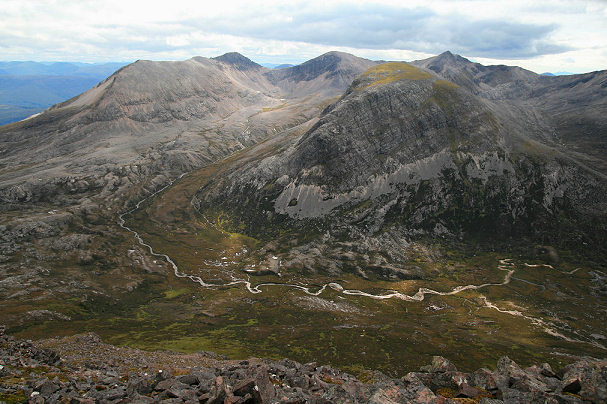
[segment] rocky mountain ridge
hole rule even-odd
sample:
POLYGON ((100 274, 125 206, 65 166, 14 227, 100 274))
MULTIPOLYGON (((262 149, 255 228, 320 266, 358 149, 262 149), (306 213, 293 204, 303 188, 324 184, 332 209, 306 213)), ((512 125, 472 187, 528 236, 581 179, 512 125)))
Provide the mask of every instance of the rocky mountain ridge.
MULTIPOLYGON (((362 234, 372 237, 387 230, 406 237, 443 237, 459 239, 492 237, 495 241, 519 238, 531 242, 560 243, 561 247, 589 246, 593 254, 605 254, 601 239, 606 230, 607 182, 599 161, 589 154, 581 160, 559 142, 551 116, 537 105, 526 110, 519 104, 471 93, 468 88, 435 74, 432 68, 437 63, 428 63, 427 71, 405 63, 388 63, 372 68, 355 80, 341 99, 326 110, 315 125, 283 152, 219 178, 198 193, 195 202, 204 213, 206 204, 226 211, 246 225, 251 234, 276 234, 276 228, 296 233, 306 226, 331 233, 334 239, 353 239, 362 234)), ((449 73, 470 65, 465 59, 448 54, 433 59, 449 73)), ((509 73, 540 80, 532 73, 513 67, 509 73)), ((594 83, 592 99, 604 90, 600 83, 594 83)), ((545 88, 546 98, 556 97, 545 88)))
POLYGON ((598 71, 582 74, 552 77, 540 75, 515 66, 484 66, 478 63, 473 63, 460 56, 446 52, 431 58, 412 62, 413 65, 427 69, 487 99, 499 101, 506 101, 509 108, 517 107, 521 110, 527 110, 547 121, 549 126, 548 135, 543 140, 564 144, 570 152, 582 152, 576 156, 583 159, 590 165, 606 174, 605 155, 604 129, 607 124, 603 111, 607 108, 607 71, 598 71))
POLYGON ((357 76, 369 68, 378 63, 341 52, 330 52, 296 66, 268 71, 264 74, 272 83, 289 92, 298 96, 317 94, 325 94, 331 98, 336 95, 333 89, 342 89, 339 95, 344 91, 357 76))
MULTIPOLYGON (((23 202, 39 200, 58 181, 78 181, 89 184, 99 182, 101 187, 110 187, 112 181, 126 181, 130 190, 135 182, 154 180, 158 183, 253 144, 277 131, 296 126, 314 118, 325 100, 340 94, 350 81, 374 62, 349 55, 325 55, 331 61, 310 61, 311 65, 324 67, 317 71, 304 65, 280 70, 287 75, 276 78, 273 70, 261 67, 240 54, 230 53, 213 59, 198 57, 182 62, 160 62, 138 61, 121 69, 92 89, 70 100, 52 107, 38 116, 0 128, 2 170, 0 174, 0 193, 5 202, 23 202), (345 73, 338 73, 346 79, 329 81, 325 76, 334 69, 341 72, 342 66, 345 73), (300 79, 315 83, 302 93, 300 79), (293 68, 298 72, 310 72, 301 77, 292 74, 293 68), (103 179, 110 174, 114 180, 103 179), (123 180, 125 170, 130 173, 123 180), (43 181, 45 190, 39 189, 43 181)), ((92 194, 100 188, 90 186, 92 194)))

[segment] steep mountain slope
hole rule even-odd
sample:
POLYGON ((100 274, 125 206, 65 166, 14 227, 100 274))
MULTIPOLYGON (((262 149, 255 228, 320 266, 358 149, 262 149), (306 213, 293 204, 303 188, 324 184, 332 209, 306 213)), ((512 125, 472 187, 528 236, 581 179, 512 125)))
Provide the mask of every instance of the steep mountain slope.
POLYGON ((607 108, 607 71, 598 71, 584 74, 561 76, 549 76, 539 75, 521 68, 501 65, 497 66, 484 66, 470 61, 460 56, 447 52, 428 59, 412 62, 414 65, 428 69, 482 97, 507 103, 510 108, 517 107, 523 110, 532 110, 534 114, 541 115, 553 128, 544 140, 566 145, 570 149, 581 153, 578 158, 585 160, 586 164, 607 174, 607 155, 604 129, 607 125, 607 119, 604 112, 607 108))
MULTIPOLYGON (((102 179, 107 173, 125 168, 134 175, 131 182, 160 175, 165 178, 188 170, 254 143, 280 129, 300 124, 314 117, 327 98, 340 94, 348 86, 344 81, 325 77, 333 72, 341 78, 343 74, 358 75, 371 62, 344 54, 313 62, 318 71, 311 71, 308 75, 274 83, 268 77, 272 71, 258 65, 241 55, 230 53, 214 59, 197 57, 183 62, 159 62, 139 61, 123 68, 87 92, 61 104, 54 106, 39 116, 0 129, 0 157, 3 170, 0 174, 0 193, 6 201, 27 201, 52 196, 47 182, 69 177, 85 178, 88 184, 98 182, 97 188, 108 183, 102 179), (298 80, 309 80, 318 87, 304 93, 313 96, 304 100, 296 89, 298 80), (356 60, 361 60, 360 66, 352 65, 356 60), (36 191, 43 184, 44 190, 36 191)), ((296 67, 282 70, 288 72, 296 67)))
POLYGON ((358 75, 377 63, 372 61, 341 52, 329 52, 299 65, 281 69, 271 70, 265 73, 268 80, 285 91, 288 97, 300 97, 316 93, 325 94, 329 96, 335 96, 338 89, 340 95, 358 75))
MULTIPOLYGON (((138 61, 119 70, 90 90, 24 121, 0 127, 0 283, 1 317, 12 325, 68 318, 64 316, 55 317, 55 310, 36 313, 37 308, 61 305, 57 312, 77 312, 91 318, 103 313, 96 308, 152 299, 154 294, 175 280, 169 267, 152 257, 119 222, 120 216, 145 198, 165 188, 180 176, 196 168, 211 167, 213 163, 261 141, 273 151, 282 138, 296 137, 312 126, 323 109, 347 88, 324 77, 334 69, 358 59, 340 53, 337 62, 305 76, 323 90, 300 97, 287 86, 281 87, 271 82, 266 75, 270 70, 259 66, 241 55, 232 53, 213 59, 199 57, 179 62, 138 61), (32 319, 24 314, 33 310, 32 319)), ((189 207, 189 198, 180 195, 183 206, 189 207)), ((353 75, 360 74, 366 67, 349 72, 353 75)))
MULTIPOLYGON (((370 69, 355 81, 340 101, 326 111, 317 124, 286 151, 217 179, 198 193, 196 202, 203 213, 225 209, 236 223, 243 222, 250 234, 269 238, 283 234, 296 235, 314 230, 331 235, 322 242, 382 237, 391 233, 410 240, 426 236, 500 243, 511 241, 555 243, 567 248, 591 247, 593 254, 605 254, 602 238, 607 230, 607 177, 582 163, 553 141, 551 121, 542 115, 522 111, 519 106, 473 94, 466 88, 405 63, 387 63, 370 69)), ((460 59, 454 57, 455 62, 446 71, 457 69, 460 59)), ((591 86, 587 92, 602 92, 601 86, 591 86)), ((392 251, 390 245, 384 245, 389 256, 392 251)))
POLYGON ((516 66, 485 66, 478 63, 474 63, 465 58, 447 51, 439 55, 428 59, 411 62, 415 66, 425 68, 446 79, 466 88, 474 94, 480 94, 485 98, 495 99, 528 97, 532 91, 534 86, 548 78, 516 66))

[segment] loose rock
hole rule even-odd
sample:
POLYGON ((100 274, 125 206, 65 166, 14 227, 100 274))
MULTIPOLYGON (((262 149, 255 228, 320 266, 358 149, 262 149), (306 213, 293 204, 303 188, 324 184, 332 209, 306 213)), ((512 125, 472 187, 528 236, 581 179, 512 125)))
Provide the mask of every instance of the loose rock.
MULTIPOLYGON (((234 361, 213 359, 213 366, 191 365, 174 369, 167 364, 193 358, 185 354, 164 353, 167 366, 157 371, 145 370, 156 367, 159 353, 112 347, 105 344, 94 334, 63 338, 57 346, 72 354, 71 358, 61 358, 57 352, 39 347, 36 343, 19 340, 4 334, 4 328, 0 326, 0 392, 11 401, 89 403, 122 402, 145 403, 159 402, 168 403, 247 404, 256 403, 372 403, 381 404, 404 403, 481 403, 488 404, 532 402, 557 403, 607 402, 607 361, 586 358, 569 365, 556 374, 548 364, 534 365, 524 370, 508 357, 500 358, 494 371, 483 368, 471 373, 460 372, 446 358, 434 357, 431 364, 422 368, 420 372, 411 372, 399 379, 390 378, 378 372, 373 383, 364 383, 337 369, 312 363, 303 365, 291 360, 276 361, 253 359, 238 362, 234 361), (30 370, 34 368, 47 368, 46 374, 58 375, 51 380, 30 370), (103 362, 97 362, 92 358, 82 359, 83 351, 96 356, 103 351, 103 362), (137 357, 140 370, 133 370, 129 355, 137 357)), ((211 356, 201 354, 193 357, 202 363, 211 356)))

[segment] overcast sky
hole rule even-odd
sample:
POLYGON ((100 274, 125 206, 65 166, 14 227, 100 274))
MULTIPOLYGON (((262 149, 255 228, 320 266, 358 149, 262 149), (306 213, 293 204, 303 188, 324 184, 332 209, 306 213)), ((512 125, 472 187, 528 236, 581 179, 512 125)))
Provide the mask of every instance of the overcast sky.
POLYGON ((607 69, 607 1, 547 0, 393 1, 254 1, 216 0, 212 2, 175 0, 156 1, 152 0, 0 0, 0 60, 69 61, 97 62, 108 61, 132 61, 137 59, 181 60, 196 56, 216 56, 229 51, 237 51, 259 63, 299 63, 331 50, 340 50, 373 59, 410 61, 435 55, 448 50, 484 64, 518 65, 537 72, 582 72, 607 69))

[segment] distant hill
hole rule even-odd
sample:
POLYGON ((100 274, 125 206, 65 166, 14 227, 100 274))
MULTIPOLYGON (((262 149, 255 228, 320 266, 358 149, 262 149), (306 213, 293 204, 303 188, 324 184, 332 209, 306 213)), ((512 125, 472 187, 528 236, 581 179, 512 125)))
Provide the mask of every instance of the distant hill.
POLYGON ((262 63, 262 66, 272 69, 280 69, 292 67, 295 65, 291 64, 284 64, 266 63, 262 63))
POLYGON ((96 63, 55 62, 51 63, 26 61, 9 61, 5 62, 0 62, 0 75, 29 76, 29 75, 78 76, 88 76, 105 78, 128 63, 122 62, 96 63))
POLYGON ((575 73, 567 72, 557 72, 555 73, 546 72, 541 74, 541 75, 546 76, 557 76, 568 75, 572 75, 575 73))
POLYGON ((114 63, 92 64, 59 62, 53 63, 27 62, 0 62, 0 125, 16 122, 41 111, 54 104, 64 101, 89 89, 124 65, 126 63, 114 63))

